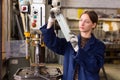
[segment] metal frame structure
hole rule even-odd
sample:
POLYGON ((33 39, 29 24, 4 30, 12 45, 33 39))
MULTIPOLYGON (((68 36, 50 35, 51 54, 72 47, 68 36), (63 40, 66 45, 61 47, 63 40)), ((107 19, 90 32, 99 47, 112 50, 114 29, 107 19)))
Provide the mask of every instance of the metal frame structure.
POLYGON ((1 74, 2 66, 2 0, 0 0, 0 80, 2 79, 2 74, 1 76, 2 72, 1 74))

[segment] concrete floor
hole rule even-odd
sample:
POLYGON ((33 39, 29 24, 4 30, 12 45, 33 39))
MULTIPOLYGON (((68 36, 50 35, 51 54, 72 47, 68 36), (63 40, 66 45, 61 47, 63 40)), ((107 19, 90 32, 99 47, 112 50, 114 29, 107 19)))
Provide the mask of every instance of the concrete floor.
MULTIPOLYGON (((107 80, 120 80, 120 64, 105 64, 104 67, 106 74, 108 79, 107 80)), ((100 74, 101 80, 106 80, 104 75, 102 70, 101 68, 100 74)))

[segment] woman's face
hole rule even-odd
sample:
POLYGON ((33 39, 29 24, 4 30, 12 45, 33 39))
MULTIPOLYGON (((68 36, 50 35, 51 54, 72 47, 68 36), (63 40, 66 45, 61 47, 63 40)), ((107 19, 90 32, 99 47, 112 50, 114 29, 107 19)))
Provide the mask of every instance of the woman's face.
POLYGON ((79 24, 79 28, 80 32, 88 32, 92 31, 93 27, 94 29, 96 25, 96 23, 92 23, 92 22, 89 17, 88 14, 82 14, 81 18, 80 16, 79 24))

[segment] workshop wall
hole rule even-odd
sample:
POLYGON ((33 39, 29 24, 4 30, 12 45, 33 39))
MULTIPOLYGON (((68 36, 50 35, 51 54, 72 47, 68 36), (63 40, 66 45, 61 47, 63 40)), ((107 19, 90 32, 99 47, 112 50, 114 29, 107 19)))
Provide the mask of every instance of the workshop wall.
POLYGON ((120 0, 63 0, 62 3, 62 7, 64 7, 73 8, 73 7, 76 8, 81 8, 79 7, 84 8, 120 8, 120 3, 119 5, 120 1, 120 0), (114 6, 113 4, 114 2, 114 6), (109 5, 106 5, 107 4, 109 5), (72 6, 72 7, 71 7, 71 6, 72 6))

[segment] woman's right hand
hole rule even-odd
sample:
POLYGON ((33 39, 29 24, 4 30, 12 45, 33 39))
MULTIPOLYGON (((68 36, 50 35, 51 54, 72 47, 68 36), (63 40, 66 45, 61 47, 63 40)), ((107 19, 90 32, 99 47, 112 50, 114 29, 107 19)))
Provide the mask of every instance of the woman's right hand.
POLYGON ((76 52, 77 52, 79 47, 78 46, 78 38, 76 34, 72 32, 70 32, 70 42, 75 51, 76 52))

